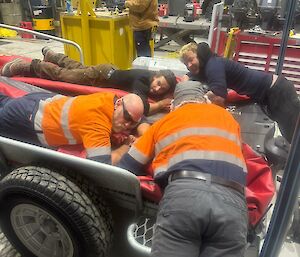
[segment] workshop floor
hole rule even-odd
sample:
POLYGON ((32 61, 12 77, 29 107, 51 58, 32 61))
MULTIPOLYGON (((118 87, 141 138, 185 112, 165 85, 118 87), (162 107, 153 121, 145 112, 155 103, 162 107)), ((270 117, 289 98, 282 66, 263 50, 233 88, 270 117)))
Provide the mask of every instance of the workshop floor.
MULTIPOLYGON (((32 58, 43 58, 41 50, 44 46, 49 46, 53 51, 64 53, 63 43, 58 42, 53 40, 31 39, 26 39, 18 38, 14 39, 6 38, 0 38, 0 55, 20 55, 32 58)), ((163 57, 171 57, 172 53, 180 48, 177 44, 169 44, 162 47, 160 51, 155 51, 155 56, 163 57)))
MULTIPOLYGON (((44 46, 48 46, 55 51, 63 53, 64 51, 63 44, 52 40, 30 39, 4 39, 0 38, 0 55, 19 55, 28 57, 33 58, 43 58, 41 50, 44 46)), ((279 257, 300 257, 300 245, 294 243, 287 240, 283 246, 282 250, 279 257)), ((155 51, 154 56, 157 57, 173 57, 172 52, 178 50, 180 47, 177 45, 172 43, 167 45, 160 49, 160 51, 155 51)), ((203 40, 201 39, 196 39, 197 42, 203 40)), ((4 246, 0 244, 0 250, 4 246)), ((117 257, 122 255, 116 254, 117 257)), ((130 254, 130 257, 134 256, 130 254)))

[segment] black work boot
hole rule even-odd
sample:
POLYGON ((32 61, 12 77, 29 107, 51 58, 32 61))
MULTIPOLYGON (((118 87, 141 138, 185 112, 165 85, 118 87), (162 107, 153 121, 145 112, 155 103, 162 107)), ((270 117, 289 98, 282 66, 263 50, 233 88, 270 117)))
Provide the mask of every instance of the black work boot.
POLYGON ((11 61, 9 62, 4 65, 1 71, 1 75, 3 76, 10 77, 19 75, 20 76, 26 76, 30 75, 30 62, 25 61, 20 58, 18 58, 11 61))

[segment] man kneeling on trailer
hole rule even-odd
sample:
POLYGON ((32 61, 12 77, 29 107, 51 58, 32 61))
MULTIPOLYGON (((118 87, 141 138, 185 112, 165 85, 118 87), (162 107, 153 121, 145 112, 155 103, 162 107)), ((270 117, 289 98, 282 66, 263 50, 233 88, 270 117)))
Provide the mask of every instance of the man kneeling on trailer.
POLYGON ((247 171, 241 148, 240 127, 228 111, 214 104, 206 104, 204 96, 206 92, 199 82, 188 81, 177 84, 174 94, 173 111, 152 125, 133 145, 127 154, 122 157, 119 166, 139 175, 145 165, 152 161, 154 179, 164 189, 164 195, 160 203, 154 235, 151 256, 160 257, 223 257, 244 257, 247 233, 248 216, 244 192, 247 171))
POLYGON ((124 145, 112 152, 110 138, 112 132, 118 133, 131 130, 137 125, 141 118, 144 110, 142 99, 138 96, 134 94, 128 94, 123 97, 118 99, 116 95, 112 93, 98 93, 74 97, 70 97, 48 93, 31 93, 19 98, 13 98, 0 94, 0 134, 31 143, 51 147, 57 147, 63 145, 69 145, 82 144, 86 150, 88 159, 110 164, 118 161, 123 153, 127 152, 128 146, 124 145))

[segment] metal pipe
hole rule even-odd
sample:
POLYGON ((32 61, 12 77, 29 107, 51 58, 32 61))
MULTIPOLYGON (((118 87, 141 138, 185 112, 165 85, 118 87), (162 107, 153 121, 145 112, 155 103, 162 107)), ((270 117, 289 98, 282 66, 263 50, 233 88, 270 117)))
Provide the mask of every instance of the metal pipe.
POLYGON ((289 37, 289 34, 293 20, 296 4, 297 0, 289 0, 287 3, 287 11, 284 25, 282 38, 280 46, 279 58, 277 64, 275 71, 275 74, 279 75, 282 73, 282 69, 284 61, 285 53, 289 37))
POLYGON ((80 61, 83 65, 84 63, 84 59, 82 50, 80 46, 80 45, 73 41, 50 35, 42 33, 35 31, 30 30, 18 27, 8 25, 0 23, 0 27, 17 31, 25 32, 26 33, 35 35, 41 37, 41 38, 50 39, 66 44, 69 44, 74 46, 79 51, 80 57, 80 61))
POLYGON ((299 163, 300 157, 300 114, 298 120, 294 134, 290 151, 289 155, 282 180, 272 216, 268 230, 260 255, 260 257, 278 257, 286 235, 289 223, 293 213, 294 207, 299 208, 296 206, 300 185, 300 167, 299 163))
POLYGON ((216 52, 219 41, 220 32, 221 28, 221 20, 223 13, 224 3, 222 2, 215 4, 213 7, 212 15, 209 32, 208 39, 208 43, 211 48, 214 34, 214 30, 217 28, 216 42, 215 49, 212 51, 216 52))

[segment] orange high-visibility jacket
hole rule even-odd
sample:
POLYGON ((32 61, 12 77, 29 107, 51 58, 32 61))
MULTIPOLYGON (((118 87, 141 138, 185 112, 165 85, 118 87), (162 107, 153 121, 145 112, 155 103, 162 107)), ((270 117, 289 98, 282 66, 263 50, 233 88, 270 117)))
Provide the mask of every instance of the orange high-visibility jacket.
POLYGON ((39 102, 39 105, 34 117, 34 128, 41 143, 47 146, 55 146, 66 145, 83 144, 87 152, 87 158, 93 158, 99 156, 105 156, 110 158, 111 150, 110 136, 112 127, 112 121, 114 109, 114 101, 115 95, 111 93, 95 93, 95 94, 73 97, 69 97, 58 95, 39 102))
POLYGON ((184 170, 196 170, 209 173, 216 176, 220 176, 228 180, 232 180, 241 184, 245 184, 246 172, 246 167, 241 148, 240 127, 229 112, 219 106, 211 104, 188 103, 178 108, 151 126, 149 130, 140 138, 132 146, 128 154, 123 157, 120 166, 134 172, 134 173, 152 160, 153 173, 153 177, 158 180, 167 176, 173 171, 184 170))

